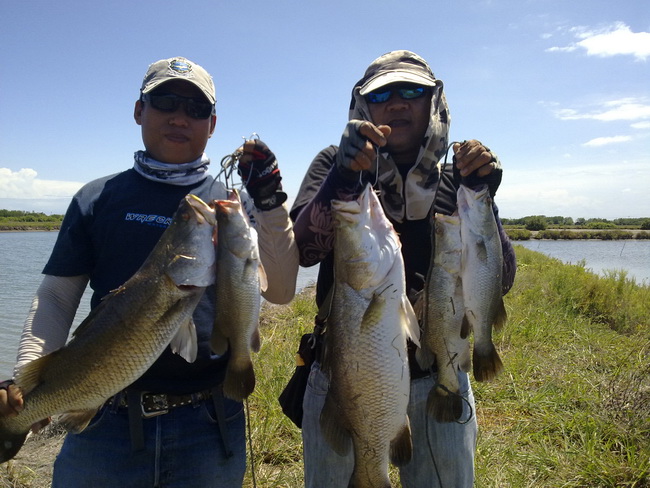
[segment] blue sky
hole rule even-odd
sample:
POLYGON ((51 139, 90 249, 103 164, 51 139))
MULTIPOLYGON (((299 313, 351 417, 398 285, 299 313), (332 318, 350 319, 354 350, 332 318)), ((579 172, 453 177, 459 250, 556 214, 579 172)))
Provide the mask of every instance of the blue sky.
POLYGON ((147 65, 161 58, 184 56, 204 66, 214 77, 217 90, 217 129, 206 150, 215 175, 222 157, 231 152, 255 131, 277 154, 289 199, 293 199, 309 162, 321 148, 338 142, 346 121, 351 88, 374 58, 393 49, 411 49, 429 61, 436 76, 444 82, 452 117, 451 140, 479 139, 495 151, 504 164, 504 178, 496 199, 503 217, 514 218, 539 214, 589 218, 650 217, 650 11, 646 0, 569 2, 562 0, 415 1, 411 0, 245 1, 215 0, 90 2, 77 0, 0 0, 0 52, 6 64, 0 71, 0 208, 62 213, 81 183, 131 167, 133 151, 143 148, 139 128, 133 120, 133 107, 147 65))

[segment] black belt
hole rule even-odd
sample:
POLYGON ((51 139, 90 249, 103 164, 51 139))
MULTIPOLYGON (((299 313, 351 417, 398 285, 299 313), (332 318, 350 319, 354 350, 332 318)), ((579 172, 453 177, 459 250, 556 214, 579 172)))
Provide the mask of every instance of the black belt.
POLYGON ((129 389, 121 392, 107 402, 114 411, 120 408, 126 408, 128 413, 132 447, 134 452, 144 449, 144 443, 143 420, 165 414, 174 408, 186 405, 197 405, 209 399, 213 402, 217 419, 217 425, 220 432, 226 456, 231 457, 233 453, 228 440, 223 394, 221 385, 211 389, 183 395, 143 392, 129 389))
MULTIPOLYGON (((138 394, 137 398, 139 399, 138 403, 140 412, 143 418, 148 418, 168 413, 172 409, 178 407, 192 404, 196 405, 212 397, 211 389, 183 395, 143 392, 138 394)), ((116 407, 129 408, 129 394, 121 394, 116 407)))

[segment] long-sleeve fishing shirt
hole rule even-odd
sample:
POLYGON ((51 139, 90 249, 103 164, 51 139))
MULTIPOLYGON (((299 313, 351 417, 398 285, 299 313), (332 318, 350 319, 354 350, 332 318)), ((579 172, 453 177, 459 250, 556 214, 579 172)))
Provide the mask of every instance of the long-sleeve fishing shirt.
MULTIPOLYGON (((359 181, 351 181, 343 177, 335 167, 337 146, 329 146, 320 152, 313 160, 304 178, 290 213, 291 217, 294 221, 294 233, 299 252, 301 266, 306 267, 320 264, 317 286, 317 303, 319 307, 333 283, 333 248, 334 230, 331 209, 332 199, 349 200, 357 198, 364 187, 359 181)), ((391 219, 392 224, 400 237, 405 266, 406 284, 410 297, 423 288, 429 267, 432 249, 431 234, 432 219, 428 216, 422 219, 414 220, 403 219, 400 223, 391 219)), ((441 174, 439 185, 433 185, 432 191, 437 191, 434 203, 435 212, 450 215, 457 209, 456 194, 461 179, 454 172, 452 164, 447 164, 441 174)), ((493 205, 503 251, 502 294, 507 293, 513 284, 516 270, 516 263, 514 250, 500 222, 496 205, 493 205)), ((491 181, 491 193, 495 194, 497 182, 491 181)), ((390 191, 386 188, 381 188, 383 192, 390 191)), ((391 198, 384 193, 383 198, 391 198)))

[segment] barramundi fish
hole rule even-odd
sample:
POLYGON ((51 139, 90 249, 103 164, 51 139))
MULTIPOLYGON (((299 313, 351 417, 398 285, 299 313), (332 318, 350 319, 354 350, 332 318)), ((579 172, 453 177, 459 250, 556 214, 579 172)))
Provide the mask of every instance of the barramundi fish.
POLYGON ((217 222, 217 239, 216 314, 211 343, 214 352, 221 355, 230 350, 223 390, 225 396, 240 401, 246 398, 253 392, 255 385, 255 377, 251 352, 260 352, 259 318, 261 305, 261 292, 267 289, 267 279, 259 255, 256 229, 251 226, 248 217, 244 212, 238 193, 232 190, 227 200, 214 200, 217 222))
POLYGON ((459 369, 468 372, 471 366, 469 335, 469 324, 466 318, 461 277, 461 261, 462 251, 460 219, 457 214, 452 215, 434 214, 434 235, 430 267, 422 297, 424 304, 421 310, 423 327, 421 339, 421 348, 416 351, 416 358, 421 368, 428 369, 436 362, 438 377, 437 383, 430 392, 427 403, 427 411, 432 417, 441 422, 450 422, 459 419, 462 414, 464 401, 461 395, 458 377, 459 369))
POLYGON ((492 341, 492 329, 498 330, 506 322, 506 313, 502 297, 502 279, 503 259, 502 248, 492 202, 487 185, 482 185, 474 190, 461 184, 457 193, 458 208, 461 224, 461 239, 463 244, 461 273, 465 310, 466 315, 472 329, 474 338, 472 362, 474 378, 478 381, 490 381, 504 368, 492 341))
POLYGON ((206 287, 214 283, 216 257, 212 237, 215 220, 214 210, 197 197, 190 194, 181 201, 171 223, 138 271, 120 287, 107 295, 79 326, 70 341, 60 349, 24 365, 16 372, 15 381, 23 392, 24 408, 17 416, 0 418, 0 463, 15 456, 22 446, 31 425, 51 416, 62 414, 60 421, 71 432, 81 432, 106 400, 134 382, 154 363, 171 341, 172 349, 190 361, 195 360, 197 347, 192 314, 206 287))
POLYGON ((399 239, 391 224, 387 219, 372 188, 369 184, 356 201, 332 201, 332 212, 335 226, 334 255, 334 272, 335 278, 330 315, 328 319, 322 366, 331 381, 320 419, 321 429, 326 440, 338 454, 347 455, 352 447, 354 454, 354 468, 349 485, 358 488, 389 488, 388 464, 403 465, 411 459, 412 446, 409 420, 407 414, 410 386, 407 350, 407 337, 418 341, 419 331, 416 317, 406 296, 404 268, 399 239))

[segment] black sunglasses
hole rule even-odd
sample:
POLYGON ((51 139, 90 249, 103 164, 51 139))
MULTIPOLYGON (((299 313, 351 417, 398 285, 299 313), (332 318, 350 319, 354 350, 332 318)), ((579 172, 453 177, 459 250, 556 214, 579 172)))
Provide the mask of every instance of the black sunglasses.
POLYGON ((400 87, 394 87, 382 88, 377 91, 369 92, 365 97, 368 103, 375 104, 387 102, 395 91, 401 99, 410 100, 420 98, 429 92, 428 88, 421 86, 402 86, 400 87))
POLYGON ((142 94, 141 101, 151 103, 152 107, 159 111, 172 113, 178 110, 179 106, 182 104, 187 115, 188 116, 195 119, 208 119, 214 112, 214 105, 206 101, 198 100, 194 98, 184 97, 173 94, 142 94))

